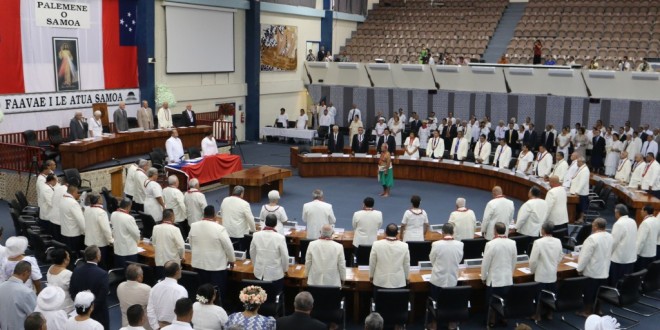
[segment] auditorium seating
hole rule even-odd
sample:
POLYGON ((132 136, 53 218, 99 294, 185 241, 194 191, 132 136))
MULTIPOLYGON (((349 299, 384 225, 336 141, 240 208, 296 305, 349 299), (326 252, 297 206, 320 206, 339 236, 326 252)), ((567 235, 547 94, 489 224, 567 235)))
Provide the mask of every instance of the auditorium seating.
POLYGON ((625 2, 610 0, 586 1, 540 0, 530 0, 509 44, 507 51, 512 64, 528 64, 532 62, 534 40, 541 39, 543 46, 543 55, 558 55, 557 64, 562 65, 567 63, 568 56, 574 56, 577 64, 588 65, 590 60, 595 57, 599 59, 600 68, 614 68, 619 60, 627 55, 636 68, 644 58, 658 58, 660 49, 660 42, 657 38, 660 34, 660 8, 655 1, 643 1, 625 2))

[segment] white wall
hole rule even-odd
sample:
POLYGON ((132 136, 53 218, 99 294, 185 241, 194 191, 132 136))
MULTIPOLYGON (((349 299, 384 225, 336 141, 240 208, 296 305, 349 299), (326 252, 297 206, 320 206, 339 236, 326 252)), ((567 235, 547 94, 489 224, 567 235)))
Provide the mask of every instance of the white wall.
POLYGON ((333 43, 332 54, 339 54, 340 48, 346 44, 347 39, 351 37, 352 32, 356 30, 358 23, 354 21, 350 21, 335 19, 333 23, 333 43))

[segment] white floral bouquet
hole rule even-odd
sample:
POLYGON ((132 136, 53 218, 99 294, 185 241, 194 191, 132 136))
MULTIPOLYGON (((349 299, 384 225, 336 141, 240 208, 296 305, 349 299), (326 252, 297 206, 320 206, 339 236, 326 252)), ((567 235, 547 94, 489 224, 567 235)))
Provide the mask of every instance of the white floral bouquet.
POLYGON ((246 307, 249 306, 261 305, 265 302, 267 298, 267 294, 261 287, 257 286, 249 286, 240 291, 239 297, 240 300, 246 307))
POLYGON ((175 97, 171 90, 167 85, 163 84, 159 84, 156 86, 156 90, 155 92, 156 96, 156 100, 155 100, 157 105, 161 105, 165 102, 168 102, 170 108, 171 107, 175 107, 177 102, 175 97))

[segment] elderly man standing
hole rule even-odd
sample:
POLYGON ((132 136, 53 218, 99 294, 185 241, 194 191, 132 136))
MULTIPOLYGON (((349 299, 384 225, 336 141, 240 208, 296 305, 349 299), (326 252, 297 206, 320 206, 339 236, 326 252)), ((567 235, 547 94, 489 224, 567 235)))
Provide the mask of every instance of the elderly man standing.
POLYGON ((70 136, 71 140, 78 140, 82 139, 87 138, 87 124, 84 119, 81 111, 76 111, 74 118, 71 119, 70 124, 70 136))
POLYGON ((631 166, 631 174, 630 179, 628 184, 628 188, 639 189, 643 178, 643 174, 647 167, 643 157, 641 153, 635 154, 633 163, 631 166))
POLYGON ((556 155, 556 162, 552 171, 548 176, 549 177, 553 176, 557 176, 560 183, 561 183, 565 176, 568 169, 568 164, 564 158, 564 154, 562 151, 558 151, 556 155))
POLYGON ((545 199, 548 211, 547 216, 547 220, 553 223, 555 230, 564 229, 568 228, 567 194, 565 189, 561 184, 558 176, 552 176, 549 178, 549 182, 551 189, 546 193, 546 197, 545 199))
POLYGON ((311 294, 306 291, 296 294, 294 301, 294 313, 288 316, 277 318, 276 329, 295 329, 318 330, 324 330, 329 328, 325 324, 311 317, 310 315, 313 309, 314 300, 311 294))
MULTIPOLYGON (((486 244, 481 269, 481 279, 487 287, 487 297, 486 301, 490 302, 492 295, 496 295, 506 297, 513 283, 513 274, 516 264, 517 251, 515 242, 506 236, 507 226, 504 222, 497 222, 494 226, 494 230, 497 235, 491 241, 486 244)), ((492 326, 496 321, 494 318, 487 321, 492 326)), ((488 313, 494 316, 496 313, 488 313)))
POLYGON ((101 253, 97 246, 89 246, 84 251, 84 263, 76 267, 71 275, 69 291, 71 297, 75 297, 79 293, 85 291, 90 291, 94 296, 94 308, 91 314, 91 318, 102 324, 105 329, 109 329, 110 320, 109 319, 109 310, 107 304, 107 299, 109 292, 109 281, 108 273, 97 266, 101 260, 101 253))
POLYGON ((90 246, 95 245, 99 247, 102 257, 102 263, 100 266, 105 269, 109 269, 106 263, 108 262, 110 255, 110 245, 113 244, 114 240, 112 236, 108 214, 103 207, 101 196, 95 193, 89 195, 91 206, 84 211, 85 223, 85 245, 90 246))
POLYGON ((183 146, 177 130, 173 129, 170 134, 172 135, 168 138, 165 145, 168 158, 168 163, 177 163, 183 160, 184 154, 183 146))
MULTIPOLYGON (((559 264, 563 258, 563 254, 562 245, 560 240, 552 236, 554 226, 551 221, 547 221, 542 224, 541 229, 542 237, 534 241, 532 250, 529 261, 529 267, 534 276, 534 281, 542 283, 542 289, 552 292, 556 292, 557 270, 559 264)), ((539 304, 536 317, 536 320, 540 320, 541 308, 541 304, 539 304)))
POLYGON ((164 188, 162 192, 162 196, 166 208, 172 209, 174 213, 175 224, 180 230, 183 237, 188 237, 188 233, 190 228, 187 222, 187 209, 186 207, 183 193, 179 189, 179 179, 174 175, 168 176, 168 187, 164 188))
POLYGON ((127 113, 125 109, 125 101, 124 103, 123 101, 119 103, 118 109, 116 109, 113 113, 113 117, 115 132, 123 132, 128 131, 129 127, 128 122, 128 118, 127 113))
POLYGON ((146 100, 142 100, 142 108, 138 109, 137 116, 138 126, 146 130, 150 130, 154 128, 153 113, 146 100))
MULTIPOLYGON (((494 226, 498 222, 509 224, 513 219, 515 208, 513 202, 505 197, 500 186, 495 186, 492 190, 493 199, 487 203, 481 225, 482 235, 488 240, 492 240, 495 236, 494 226)), ((508 231, 505 231, 504 235, 508 237, 508 231)))
POLYGON ((625 150, 620 153, 620 158, 617 165, 614 178, 620 183, 624 185, 629 184, 630 178, 632 167, 632 163, 628 158, 628 154, 625 150))
POLYGON ((157 114, 158 123, 158 127, 161 128, 168 128, 173 127, 172 114, 171 110, 169 108, 169 103, 167 102, 163 102, 163 103, 157 114))
POLYGON ((271 214, 266 217, 264 230, 254 233, 250 248, 250 256, 254 266, 254 274, 257 279, 265 281, 272 281, 276 289, 275 292, 280 292, 284 286, 284 277, 288 269, 288 252, 286 244, 285 237, 274 230, 277 223, 277 217, 271 214))
POLYGON ((253 214, 252 214, 249 203, 243 199, 244 193, 244 188, 241 186, 235 186, 232 191, 232 195, 223 199, 220 208, 223 225, 227 230, 236 250, 236 245, 238 245, 238 250, 242 251, 246 251, 249 247, 246 242, 244 237, 251 232, 255 232, 256 228, 253 214))
POLYGON ((326 224, 333 225, 337 222, 333 210, 332 205, 323 201, 323 190, 317 189, 312 192, 313 201, 304 204, 302 214, 302 219, 307 225, 306 231, 308 239, 319 239, 321 227, 326 224))
POLYGON ((191 104, 187 104, 185 109, 182 114, 182 122, 184 127, 195 126, 197 125, 196 116, 195 112, 192 110, 192 106, 191 104))
MULTIPOLYGON (((140 266, 135 264, 129 264, 125 271, 126 281, 118 285, 117 290, 117 296, 119 301, 122 318, 122 326, 127 327, 129 324, 127 317, 128 308, 136 304, 141 306, 145 310, 147 309, 148 301, 151 289, 149 285, 142 283, 144 277, 143 272, 140 266)), ((151 329, 148 324, 145 324, 145 329, 151 329)))
POLYGON ((543 199, 540 198, 541 189, 534 185, 528 192, 528 201, 523 204, 518 212, 518 216, 515 227, 518 233, 529 236, 536 237, 540 236, 541 226, 547 218, 548 212, 547 202, 543 199))
POLYGON ((385 239, 374 242, 370 255, 369 262, 369 276, 374 288, 374 294, 381 288, 390 289, 401 288, 407 286, 410 267, 410 254, 407 244, 397 239, 398 232, 398 228, 396 224, 390 222, 385 229, 385 239))
MULTIPOLYGON (((612 235, 606 231, 607 221, 602 218, 597 218, 592 223, 592 233, 584 242, 578 258, 578 263, 577 272, 583 276, 587 277, 587 281, 584 294, 584 310, 579 314, 587 318, 594 310, 593 306, 596 301, 596 293, 601 285, 606 285, 610 267, 610 259, 612 255, 613 241, 612 235)), ((600 310, 596 309, 597 313, 600 310)))
POLYGON ((125 268, 127 261, 137 262, 138 244, 140 237, 140 232, 138 227, 134 218, 130 213, 132 202, 128 199, 122 199, 117 210, 111 214, 110 219, 112 226, 113 237, 115 238, 114 247, 115 261, 114 266, 125 268))
POLYGON ((343 246, 332 240, 333 230, 332 226, 326 224, 322 227, 320 239, 310 242, 305 257, 305 274, 307 278, 307 285, 313 285, 332 286, 341 287, 346 277, 346 265, 343 246))
POLYGON ((11 277, 4 282, 0 284, 0 296, 4 298, 0 300, 0 330, 7 330, 23 329, 23 323, 25 319, 36 307, 36 296, 33 290, 29 289, 24 283, 31 278, 32 266, 28 261, 21 261, 16 264, 11 277))
MULTIPOLYGON (((454 233, 454 225, 451 223, 447 223, 442 226, 443 239, 433 242, 431 251, 429 257, 433 266, 431 278, 431 297, 436 300, 442 295, 442 288, 453 287, 457 285, 459 274, 459 264, 463 258, 463 248, 464 244, 453 237, 454 233)), ((453 329, 457 328, 455 323, 450 323, 448 328, 453 329)))
POLYGON ((453 225, 452 231, 453 233, 453 240, 460 241, 467 239, 473 239, 474 237, 476 225, 476 216, 474 212, 466 207, 466 202, 465 198, 459 197, 456 201, 456 210, 451 213, 448 222, 453 225))
POLYGON ((352 225, 354 230, 353 245, 355 247, 362 245, 372 245, 377 239, 378 231, 382 225, 383 219, 382 212, 374 209, 375 200, 371 197, 366 197, 363 202, 363 209, 354 213, 352 220, 352 225))
POLYGON ((644 212, 645 216, 638 229, 636 244, 637 249, 637 261, 635 267, 635 271, 641 270, 645 268, 656 259, 657 255, 658 238, 660 235, 660 219, 654 216, 654 208, 650 205, 646 205, 644 208, 644 212))
POLYGON ((187 290, 177 282, 181 277, 181 266, 175 261, 167 261, 164 267, 164 279, 156 284, 151 290, 148 301, 147 311, 148 321, 152 329, 160 329, 172 323, 176 318, 174 311, 177 300, 184 298, 188 298, 187 290))
POLYGON ((634 266, 637 259, 636 247, 637 235, 637 225, 635 221, 628 216, 628 208, 623 204, 616 204, 614 214, 616 220, 612 227, 611 233, 613 241, 611 260, 611 265, 609 271, 609 282, 611 286, 616 286, 616 283, 625 275, 634 272, 634 266))
POLYGON ((199 191, 199 183, 198 179, 191 179, 189 182, 189 189, 186 193, 184 197, 184 201, 187 213, 187 218, 188 226, 191 227, 193 223, 197 222, 203 218, 203 211, 207 205, 206 197, 203 193, 199 191))
POLYGON ((144 185, 148 178, 146 172, 151 166, 151 162, 141 158, 138 162, 138 168, 133 171, 129 171, 127 175, 127 181, 125 189, 125 192, 128 198, 132 200, 133 204, 132 206, 134 211, 144 211, 145 193, 146 195, 144 185), (130 190, 131 194, 129 194, 129 188, 133 190, 130 190))
POLYGON ((586 166, 584 157, 578 157, 577 162, 578 167, 577 170, 571 179, 569 193, 572 195, 579 195, 579 202, 578 209, 579 217, 576 222, 580 223, 583 222, 584 214, 588 208, 589 200, 588 196, 589 194, 589 183, 590 173, 589 168, 586 166))
POLYGON ((174 224, 175 217, 173 211, 170 209, 165 209, 162 213, 162 222, 154 226, 151 240, 155 253, 155 260, 156 271, 158 278, 162 278, 163 267, 166 262, 171 260, 179 262, 179 264, 184 257, 185 249, 185 244, 180 231, 174 224))
POLYGON ((68 247, 77 252, 84 248, 85 219, 81 205, 78 202, 79 195, 77 186, 70 185, 60 202, 58 209, 60 214, 59 218, 61 222, 61 233, 64 243, 68 245, 68 247))
POLYGON ((211 205, 204 207, 204 217, 202 221, 198 221, 192 224, 188 239, 191 247, 192 260, 191 261, 192 266, 198 273, 200 277, 201 283, 210 283, 219 288, 221 299, 226 299, 228 270, 226 266, 233 267, 235 260, 234 249, 226 229, 214 220, 215 212, 215 208, 211 205))
POLYGON ((161 185, 157 182, 158 176, 158 170, 155 168, 150 168, 146 173, 148 179, 142 184, 145 190, 144 213, 151 215, 154 221, 158 223, 162 220, 162 214, 165 204, 162 195, 163 191, 161 185))

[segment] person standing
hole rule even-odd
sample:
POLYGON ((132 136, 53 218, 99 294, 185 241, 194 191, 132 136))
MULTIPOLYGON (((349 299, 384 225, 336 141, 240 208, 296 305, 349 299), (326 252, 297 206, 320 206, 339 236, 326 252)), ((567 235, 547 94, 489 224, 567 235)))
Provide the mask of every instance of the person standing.
POLYGON ((185 109, 182 114, 182 122, 184 127, 192 127, 197 126, 196 115, 194 111, 192 110, 192 106, 191 104, 187 104, 185 109))
POLYGON ((288 252, 285 237, 276 232, 274 228, 277 222, 277 218, 273 215, 266 216, 265 226, 262 230, 254 233, 250 248, 250 257, 254 265, 254 275, 258 280, 267 281, 272 281, 275 288, 275 292, 281 292, 284 287, 284 278, 288 269, 288 252))
MULTIPOLYGON (((534 276, 534 281, 543 284, 541 289, 556 293, 557 269, 559 264, 563 258, 563 253, 561 241, 553 236, 554 225, 551 222, 547 221, 542 224, 541 229, 542 237, 534 241, 532 250, 529 261, 529 267, 534 276)), ((541 307, 539 303, 535 319, 540 321, 541 307)))
MULTIPOLYGON (((494 224, 494 230, 496 234, 491 241, 486 244, 481 267, 481 279, 487 287, 487 302, 491 300, 492 295, 497 295, 502 297, 506 297, 513 283, 513 273, 516 267, 517 255, 516 243, 507 237, 506 233, 507 229, 507 225, 501 221, 494 224)), ((487 321, 492 329, 496 322, 495 318, 487 321)), ((488 313, 494 316, 497 313, 488 313)))
POLYGON ((363 209, 354 213, 352 220, 352 225, 354 230, 353 245, 355 247, 362 245, 372 245, 377 239, 378 231, 382 225, 383 219, 382 212, 374 209, 375 200, 371 197, 366 197, 363 201, 363 209))
POLYGON ((79 140, 87 138, 87 124, 85 120, 81 111, 76 111, 74 118, 71 119, 70 124, 70 132, 69 136, 71 140, 79 140))
POLYGON ((142 102, 142 108, 138 109, 137 116, 138 126, 146 130, 150 130, 154 128, 153 111, 148 105, 148 101, 144 100, 142 102))
MULTIPOLYGON (((146 310, 151 289, 149 285, 142 283, 144 278, 142 269, 139 265, 133 264, 129 264, 125 271, 126 281, 119 284, 117 288, 117 296, 119 301, 122 319, 122 326, 128 326, 130 321, 127 314, 132 305, 136 305, 141 306, 143 310, 146 310)), ((147 323, 145 329, 151 329, 147 323)))
POLYGON ((232 191, 232 195, 223 199, 220 208, 222 216, 222 222, 228 233, 234 245, 235 250, 238 245, 238 250, 242 251, 246 251, 249 247, 246 242, 244 237, 251 232, 255 232, 256 228, 253 214, 252 214, 249 203, 243 199, 244 193, 244 188, 241 186, 235 186, 232 191))
POLYGON ((146 173, 148 179, 142 184, 145 190, 144 213, 149 214, 157 224, 162 220, 162 213, 165 207, 165 204, 163 198, 163 191, 161 185, 157 182, 158 176, 158 170, 155 168, 150 168, 146 173))
POLYGON ((180 263, 183 260, 185 251, 185 244, 181 232, 174 224, 174 212, 170 209, 165 209, 162 213, 162 222, 154 226, 151 241, 154 248, 155 255, 154 260, 156 268, 157 277, 162 278, 163 268, 165 263, 172 260, 180 263))
POLYGON ((628 159, 628 155, 626 151, 622 151, 619 156, 618 162, 616 166, 614 176, 615 180, 625 186, 629 183, 630 178, 632 169, 632 162, 628 159))
POLYGON ((500 169, 508 169, 510 162, 512 153, 512 149, 506 144, 506 140, 501 139, 495 153, 495 156, 493 165, 500 169))
POLYGON ((276 231, 281 234, 284 234, 283 226, 288 220, 288 218, 285 209, 280 204, 279 206, 280 195, 278 190, 271 190, 268 194, 269 204, 263 205, 261 209, 259 218, 265 220, 268 214, 272 214, 276 216, 278 220, 277 224, 275 227, 276 231))
POLYGON ((592 233, 584 242, 578 258, 578 265, 577 270, 580 275, 587 277, 587 282, 585 286, 584 299, 584 310, 579 315, 587 317, 595 311, 600 312, 598 308, 594 308, 594 303, 597 302, 597 292, 601 285, 606 285, 608 278, 613 247, 613 238, 611 234, 606 231, 607 221, 602 218, 597 218, 592 223, 592 233))
POLYGON ((440 133, 437 129, 433 131, 433 136, 428 142, 426 149, 426 157, 430 157, 434 159, 439 159, 443 158, 444 154, 444 141, 440 137, 440 133))
POLYGON ((15 266, 11 277, 4 282, 0 284, 0 296, 4 297, 0 301, 0 330, 9 330, 22 329, 24 320, 36 307, 37 298, 33 290, 29 289, 25 284, 30 278, 32 273, 32 265, 27 261, 20 261, 15 266))
POLYGON ((85 262, 81 265, 75 268, 71 277, 69 291, 72 297, 76 297, 74 301, 74 306, 78 308, 78 299, 77 295, 82 292, 88 291, 94 294, 93 302, 95 308, 91 313, 91 318, 102 324, 105 329, 109 330, 109 312, 107 304, 107 299, 109 291, 108 273, 99 267, 98 265, 101 260, 101 253, 98 247, 94 246, 88 246, 84 252, 84 258, 85 262))
POLYGON ((415 136, 415 132, 411 131, 409 135, 406 139, 404 143, 404 154, 407 158, 415 160, 419 159, 419 150, 420 144, 419 139, 415 136))
POLYGON ((332 205, 324 201, 324 195, 322 190, 317 189, 312 192, 313 201, 304 204, 302 214, 302 219, 307 225, 306 231, 307 239, 316 239, 320 237, 320 230, 324 224, 333 225, 336 223, 336 218, 334 214, 332 205))
POLYGON ((539 147, 539 152, 537 153, 535 165, 535 175, 541 178, 543 178, 550 174, 552 169, 553 161, 552 157, 547 150, 545 145, 541 144, 539 147))
POLYGON ((332 237, 334 233, 332 226, 328 225, 324 225, 321 229, 321 238, 310 242, 305 257, 305 274, 308 285, 341 287, 346 279, 346 264, 343 246, 339 243, 333 241, 332 237))
POLYGON ((110 245, 112 245, 114 241, 110 225, 108 214, 103 207, 101 196, 95 193, 89 195, 91 206, 84 211, 85 223, 85 245, 88 246, 96 245, 100 249, 102 257, 101 260, 102 264, 100 266, 108 271, 109 268, 107 264, 110 256, 110 245))
POLYGON ((558 151, 556 155, 556 162, 553 169, 549 175, 548 174, 547 179, 549 179, 549 177, 555 176, 557 177, 560 184, 562 183, 565 177, 569 167, 568 164, 564 158, 564 154, 562 151, 558 151))
POLYGON ((170 134, 172 135, 168 138, 165 145, 168 158, 168 163, 177 163, 183 160, 184 156, 184 152, 182 142, 180 138, 176 129, 173 129, 170 134))
POLYGON ((605 166, 606 148, 606 143, 605 138, 602 137, 599 129, 595 128, 593 132, 592 144, 593 148, 591 152, 591 170, 596 173, 602 173, 605 166))
POLYGON ((588 208, 589 201, 588 197, 589 191, 589 184, 590 172, 588 168, 585 163, 585 159, 582 157, 577 158, 577 170, 571 179, 569 193, 572 195, 578 195, 579 197, 578 211, 579 217, 577 221, 575 221, 579 223, 583 221, 584 215, 588 208))
POLYGON ((174 175, 168 176, 168 182, 169 186, 163 189, 162 196, 166 208, 172 209, 174 213, 174 225, 179 228, 183 237, 188 237, 188 233, 190 228, 187 221, 187 211, 183 193, 179 189, 179 179, 174 175))
POLYGON ((378 173, 379 183, 383 186, 383 191, 379 196, 385 197, 389 197, 390 195, 391 188, 394 182, 392 161, 390 153, 388 150, 388 144, 383 143, 381 146, 381 152, 380 157, 378 163, 378 173))
POLYGON ((542 45, 541 41, 537 39, 534 43, 533 46, 533 65, 539 65, 541 64, 542 50, 542 45))
POLYGON ((491 143, 487 141, 486 135, 483 134, 478 137, 478 142, 476 142, 474 147, 473 152, 475 159, 476 164, 490 165, 491 143))
POLYGON ((339 132, 339 126, 336 125, 332 127, 332 131, 329 135, 328 140, 328 152, 331 153, 343 153, 344 141, 343 135, 339 132))
MULTIPOLYGON (((513 202, 505 197, 500 186, 495 186, 492 190, 493 199, 486 204, 482 221, 481 228, 483 237, 491 241, 495 236, 494 226, 498 222, 508 224, 512 222, 515 209, 513 202)), ((508 237, 508 231, 502 234, 508 237)))
POLYGON ((61 234, 63 239, 63 243, 67 244, 69 248, 76 252, 84 249, 85 245, 84 246, 85 239, 84 235, 85 231, 85 217, 81 206, 78 202, 79 196, 78 188, 74 185, 68 185, 67 192, 63 196, 58 207, 60 216, 59 217, 61 224, 61 234))
POLYGON ((369 264, 369 276, 374 288, 375 294, 380 288, 389 289, 401 288, 407 286, 410 267, 410 255, 407 243, 397 240, 398 228, 396 224, 392 223, 387 225, 385 232, 385 239, 374 242, 373 246, 370 253, 369 264))
POLYGON ((453 237, 454 231, 454 227, 452 223, 447 223, 442 226, 443 239, 433 242, 429 258, 433 266, 431 277, 431 297, 436 299, 442 295, 442 288, 457 286, 459 274, 459 264, 463 258, 464 253, 463 250, 464 244, 453 237))
POLYGON ((88 126, 88 136, 91 137, 101 137, 103 134, 103 125, 101 117, 102 113, 98 110, 97 110, 93 112, 93 117, 88 126))
POLYGON ((660 219, 653 216, 654 212, 654 208, 650 205, 646 205, 643 209, 645 215, 643 220, 638 229, 637 237, 636 241, 637 259, 635 266, 635 272, 644 269, 657 258, 657 248, 659 243, 658 239, 660 236, 660 219))
POLYGON ((360 109, 358 109, 356 104, 352 104, 352 108, 349 110, 347 119, 347 123, 351 124, 350 123, 356 115, 360 117, 358 118, 362 118, 360 109))
POLYGON ((134 218, 130 213, 132 202, 128 199, 122 199, 117 210, 111 214, 110 220, 112 227, 112 231, 114 239, 114 247, 115 261, 114 266, 125 268, 127 265, 126 261, 137 262, 138 246, 137 246, 140 239, 140 232, 138 227, 134 218))
POLYGON ((202 139, 201 144, 201 155, 202 157, 211 156, 218 154, 218 149, 217 144, 212 131, 208 131, 204 139, 202 139))
POLYGON ((473 239, 474 237, 476 225, 476 216, 474 212, 466 207, 466 202, 465 198, 459 197, 456 201, 456 210, 451 213, 448 222, 453 225, 452 232, 452 236, 454 240, 461 241, 467 239, 473 239))
POLYGON ((288 316, 278 318, 276 322, 276 329, 295 329, 318 330, 324 330, 329 328, 325 324, 315 319, 310 316, 313 309, 314 300, 311 294, 306 291, 296 294, 294 301, 294 313, 288 316))
POLYGON ((470 143, 468 139, 464 138, 463 131, 457 131, 457 137, 453 139, 452 145, 450 151, 450 159, 457 161, 463 161, 467 156, 468 151, 470 143))
POLYGON ((307 129, 308 127, 308 118, 306 114, 304 109, 300 109, 300 114, 296 122, 296 129, 307 129))
POLYGON ((164 279, 156 284, 151 290, 148 301, 147 311, 148 321, 152 329, 160 329, 169 325, 176 319, 175 312, 175 306, 178 300, 184 298, 188 298, 188 292, 184 287, 178 284, 178 281, 181 277, 181 266, 175 261, 167 261, 164 267, 164 279))
POLYGON ((360 118, 356 116, 354 120, 352 120, 349 126, 349 145, 353 146, 352 145, 352 143, 354 138, 358 133, 358 129, 363 127, 363 123, 360 119, 360 118))
POLYGON ((547 216, 547 221, 550 221, 554 226, 554 230, 568 229, 568 222, 567 197, 566 190, 561 185, 557 176, 552 176, 549 179, 549 183, 551 188, 546 194, 545 199, 548 211, 547 216))
POLYGON ((144 182, 148 180, 146 172, 151 166, 151 162, 144 159, 139 159, 137 168, 133 171, 132 171, 130 166, 127 175, 126 181, 125 190, 126 197, 132 201, 132 208, 136 211, 144 211, 145 190, 143 186, 144 182))
POLYGON ((383 135, 378 138, 377 147, 376 151, 379 153, 382 151, 382 145, 385 144, 388 146, 388 150, 391 152, 396 152, 396 139, 390 133, 390 129, 386 127, 383 131, 383 135))
POLYGON ((418 195, 413 195, 410 200, 411 204, 411 208, 405 211, 402 219, 401 230, 401 237, 404 242, 413 241, 425 241, 425 235, 429 228, 428 217, 426 212, 420 208, 421 199, 418 195))
POLYGON ((628 208, 623 204, 617 204, 615 207, 615 223, 613 224, 611 233, 613 240, 611 262, 609 273, 609 285, 616 286, 617 282, 625 275, 634 272, 634 267, 637 257, 636 249, 637 233, 637 225, 635 221, 628 216, 628 208))
POLYGON ((537 186, 533 186, 528 193, 528 201, 523 204, 519 210, 517 220, 515 226, 517 232, 526 236, 537 237, 541 235, 541 226, 547 220, 548 211, 547 202, 539 197, 541 192, 537 186))
POLYGON ((124 103, 123 101, 119 103, 118 109, 117 109, 113 112, 113 116, 114 126, 115 132, 124 132, 128 131, 129 127, 128 122, 128 118, 127 113, 125 109, 125 101, 124 103))
POLYGON ((169 108, 169 103, 167 102, 163 102, 163 103, 157 114, 158 123, 158 127, 162 129, 165 128, 165 129, 169 128, 174 127, 172 119, 172 114, 170 109, 169 108))
POLYGON ((368 141, 364 132, 364 128, 363 127, 359 127, 356 135, 354 135, 352 141, 351 146, 353 154, 360 153, 366 154, 367 153, 369 149, 369 145, 368 141))
POLYGON ((207 205, 206 197, 203 193, 199 191, 199 183, 198 179, 194 178, 194 179, 189 180, 189 188, 184 197, 184 201, 186 208, 187 214, 187 218, 188 226, 191 227, 193 223, 197 222, 203 218, 203 211, 207 205))

